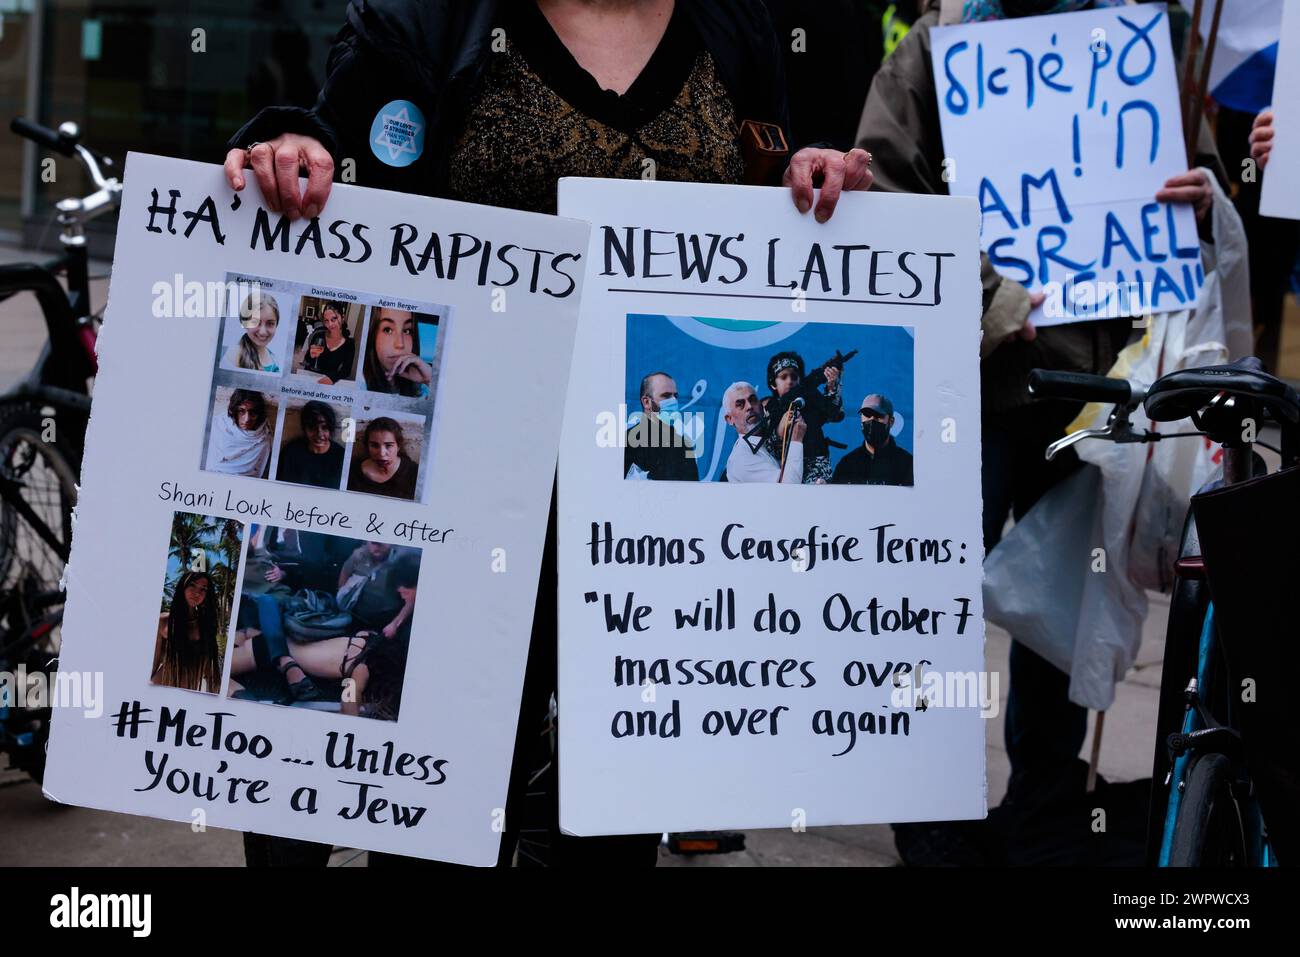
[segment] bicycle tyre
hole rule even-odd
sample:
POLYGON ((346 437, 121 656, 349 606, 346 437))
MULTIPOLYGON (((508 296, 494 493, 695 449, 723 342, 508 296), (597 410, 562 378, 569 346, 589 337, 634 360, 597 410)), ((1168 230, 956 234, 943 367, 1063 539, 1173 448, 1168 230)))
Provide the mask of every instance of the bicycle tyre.
POLYGON ((1198 756, 1190 764, 1170 848, 1169 867, 1246 867, 1246 844, 1240 811, 1230 792, 1230 786, 1235 777, 1235 769, 1232 761, 1223 754, 1211 753, 1198 756))
MULTIPOLYGON (((31 498, 24 494, 27 503, 65 545, 70 544, 72 517, 77 495, 77 467, 80 461, 79 437, 82 433, 81 422, 55 422, 56 436, 54 443, 45 440, 49 416, 42 408, 27 402, 0 406, 0 469, 32 492, 31 498), (67 437, 63 433, 70 430, 77 434, 67 437)), ((57 590, 63 574, 63 559, 33 532, 24 530, 26 523, 10 503, 0 499, 0 591, 26 587, 36 593, 57 590)))

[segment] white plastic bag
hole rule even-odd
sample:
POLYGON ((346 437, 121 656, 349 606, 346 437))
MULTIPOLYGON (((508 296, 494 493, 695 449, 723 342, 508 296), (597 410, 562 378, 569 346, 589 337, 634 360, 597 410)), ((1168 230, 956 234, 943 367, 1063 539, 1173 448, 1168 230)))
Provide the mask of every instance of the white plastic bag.
POLYGON ((983 600, 986 620, 1006 629, 1018 640, 1063 672, 1071 671, 1085 580, 1079 569, 1087 569, 1096 541, 1097 506, 1100 500, 1101 474, 1097 468, 1084 466, 1054 486, 1003 537, 984 560, 983 600))

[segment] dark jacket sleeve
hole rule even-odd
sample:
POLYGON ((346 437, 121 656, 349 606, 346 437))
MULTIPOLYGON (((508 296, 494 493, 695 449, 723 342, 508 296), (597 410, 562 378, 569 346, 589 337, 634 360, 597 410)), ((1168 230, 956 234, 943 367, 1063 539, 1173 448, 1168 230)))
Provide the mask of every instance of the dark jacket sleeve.
POLYGON ((306 135, 319 140, 330 153, 343 180, 367 186, 417 193, 428 192, 431 132, 426 126, 435 115, 427 77, 412 77, 361 37, 350 24, 343 27, 327 61, 326 78, 314 106, 310 110, 288 107, 272 107, 261 110, 230 139, 229 146, 237 149, 287 133, 306 135), (420 157, 408 166, 398 167, 380 161, 369 136, 376 117, 386 106, 399 99, 415 106, 423 117, 425 147, 420 157))
MULTIPOLYGON (((944 177, 942 134, 932 67, 930 29, 938 22, 938 13, 932 12, 921 18, 875 75, 859 125, 857 145, 873 155, 874 189, 915 194, 945 194, 949 191, 944 177)), ((988 355, 1000 342, 1023 325, 1030 309, 1028 292, 1016 282, 1004 282, 985 255, 981 253, 981 280, 983 299, 981 358, 988 355)))
POLYGON ((819 389, 814 393, 815 397, 812 403, 815 407, 817 413, 825 422, 834 423, 842 421, 845 416, 843 405, 843 389, 842 384, 840 390, 834 397, 819 389))

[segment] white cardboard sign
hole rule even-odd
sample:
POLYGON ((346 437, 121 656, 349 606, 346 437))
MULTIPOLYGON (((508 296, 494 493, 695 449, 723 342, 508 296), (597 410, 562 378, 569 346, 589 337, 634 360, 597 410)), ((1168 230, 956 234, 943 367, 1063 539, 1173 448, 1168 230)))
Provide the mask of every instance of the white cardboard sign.
POLYGON ((219 167, 134 154, 129 161, 70 565, 61 673, 103 677, 100 708, 57 710, 44 788, 54 801, 479 865, 496 861, 546 523, 565 379, 576 325, 588 225, 550 217, 338 185, 321 220, 291 222, 261 206, 255 188, 235 197, 219 167), (280 675, 283 648, 311 678, 316 694, 294 693, 298 671, 280 675))
POLYGON ((1293 0, 1283 5, 1272 107, 1274 114, 1274 142, 1268 165, 1264 170, 1260 208, 1261 215, 1300 220, 1300 111, 1297 107, 1297 92, 1300 88, 1300 5, 1293 0))
POLYGON ((982 210, 982 245, 998 272, 1048 296, 1046 303, 1030 317, 1039 325, 1175 310, 1193 306, 1205 277, 1192 207, 1160 204, 1153 198, 1167 179, 1187 169, 1175 68, 1165 4, 1146 4, 937 28, 933 32, 932 58, 945 156, 945 178, 952 194, 976 197, 982 210))
POLYGON ((559 463, 560 767, 561 828, 579 835, 979 818, 985 814, 984 731, 977 686, 982 679, 978 219, 972 200, 950 198, 846 193, 828 225, 796 213, 787 189, 566 179, 560 181, 561 212, 594 223, 559 463), (804 400, 804 421, 841 446, 780 439, 759 407, 773 381, 790 390, 801 358, 803 392, 783 391, 779 401, 804 400), (936 692, 934 676, 971 681, 970 694, 936 692), (835 402, 823 367, 844 356, 835 402), (867 456, 863 408, 875 443, 867 456))

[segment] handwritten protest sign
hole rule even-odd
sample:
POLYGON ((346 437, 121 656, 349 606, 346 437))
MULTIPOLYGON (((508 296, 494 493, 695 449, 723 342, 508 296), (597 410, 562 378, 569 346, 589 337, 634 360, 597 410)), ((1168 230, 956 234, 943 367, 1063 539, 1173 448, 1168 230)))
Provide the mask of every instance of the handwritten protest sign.
POLYGON ((794 209, 787 191, 750 187, 565 179, 560 184, 560 211, 594 223, 560 457, 559 500, 561 828, 580 835, 982 817, 985 812, 980 534, 978 334, 980 305, 977 210, 971 200, 849 193, 824 227, 794 209), (802 425, 779 426, 792 406, 802 425))
POLYGON ((1300 4, 1291 2, 1283 5, 1282 20, 1274 83, 1273 104, 1275 133, 1272 152, 1263 176, 1260 210, 1261 215, 1300 220, 1300 114, 1296 91, 1300 89, 1300 4))
POLYGON ((520 396, 562 395, 576 322, 588 226, 574 221, 336 185, 324 218, 294 222, 261 206, 255 190, 233 194, 218 167, 133 154, 129 161, 68 580, 60 674, 103 676, 101 706, 55 712, 45 788, 54 800, 183 821, 468 863, 493 864, 498 851, 561 418, 560 401, 520 401, 520 396))
POLYGON ((1034 319, 1039 325, 1174 310, 1191 306, 1205 278, 1192 208, 1155 203, 1154 196, 1167 179, 1186 170, 1176 75, 1165 6, 1150 4, 937 28, 933 32, 932 57, 950 193, 978 198, 982 214, 981 244, 999 273, 1045 294, 1046 302, 1034 319))

